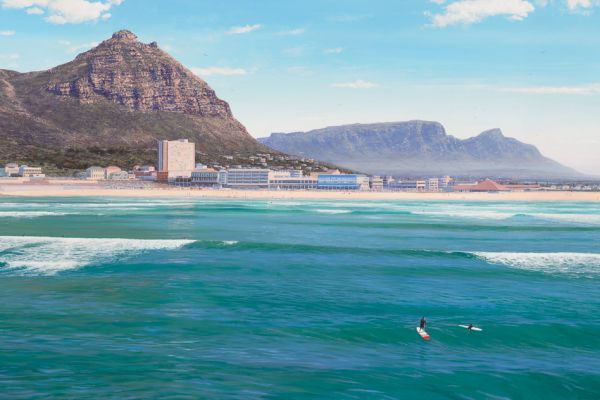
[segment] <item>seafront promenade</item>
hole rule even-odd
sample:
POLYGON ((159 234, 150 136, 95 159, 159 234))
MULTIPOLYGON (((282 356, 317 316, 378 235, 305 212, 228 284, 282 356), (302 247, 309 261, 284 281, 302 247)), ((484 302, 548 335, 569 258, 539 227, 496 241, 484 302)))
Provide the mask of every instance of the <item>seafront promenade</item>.
POLYGON ((125 187, 121 188, 86 184, 55 184, 41 185, 12 184, 8 185, 0 185, 0 196, 37 197, 139 197, 144 198, 163 197, 228 199, 287 200, 312 200, 325 199, 348 200, 411 200, 434 201, 533 201, 600 202, 600 192, 546 191, 486 193, 448 192, 381 192, 359 191, 273 190, 247 190, 183 188, 173 187, 155 187, 151 186, 136 188, 125 187))

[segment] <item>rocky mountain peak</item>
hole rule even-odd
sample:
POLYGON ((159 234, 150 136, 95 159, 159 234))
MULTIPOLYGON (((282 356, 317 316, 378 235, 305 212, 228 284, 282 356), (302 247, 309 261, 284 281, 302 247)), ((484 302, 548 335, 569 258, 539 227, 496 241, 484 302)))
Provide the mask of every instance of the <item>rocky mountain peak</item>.
POLYGON ((81 104, 93 104, 107 100, 123 105, 131 110, 144 112, 165 111, 205 117, 233 118, 228 104, 217 97, 213 89, 205 82, 166 53, 158 48, 156 42, 149 44, 140 43, 135 34, 127 30, 122 30, 113 34, 111 38, 92 49, 79 55, 73 62, 54 68, 47 90, 53 94, 77 99, 81 104))
POLYGON ((175 139, 186 138, 195 143, 197 151, 204 153, 203 162, 207 156, 219 161, 220 155, 255 153, 267 150, 257 143, 241 123, 234 118, 227 103, 219 98, 208 84, 164 51, 154 42, 148 44, 140 42, 135 34, 126 29, 113 34, 97 46, 77 56, 74 60, 47 70, 22 73, 0 70, 0 164, 11 162, 54 165, 62 169, 83 169, 94 164, 127 166, 155 162, 157 139, 175 139))
POLYGON ((114 33, 112 36, 112 39, 126 41, 137 41, 138 37, 133 33, 131 31, 127 30, 124 29, 114 33))
POLYGON ((499 139, 504 139, 505 137, 502 132, 500 128, 496 128, 488 130, 487 130, 478 135, 478 137, 483 138, 494 139, 498 140, 499 139))

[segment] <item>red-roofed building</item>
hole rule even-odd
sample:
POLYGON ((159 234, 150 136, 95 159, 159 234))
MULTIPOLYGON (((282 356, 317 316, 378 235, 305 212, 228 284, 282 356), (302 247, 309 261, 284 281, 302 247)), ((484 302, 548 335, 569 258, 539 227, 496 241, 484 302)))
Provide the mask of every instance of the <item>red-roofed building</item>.
POLYGON ((482 181, 475 184, 464 184, 452 186, 454 191, 465 192, 492 192, 509 191, 510 189, 502 185, 501 185, 494 181, 487 179, 489 180, 482 181))

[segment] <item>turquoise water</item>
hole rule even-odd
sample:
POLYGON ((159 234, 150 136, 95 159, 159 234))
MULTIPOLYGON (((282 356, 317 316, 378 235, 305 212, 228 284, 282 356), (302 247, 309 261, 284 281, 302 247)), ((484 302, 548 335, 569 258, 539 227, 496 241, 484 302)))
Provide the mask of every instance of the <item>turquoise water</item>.
POLYGON ((336 202, 98 199, 26 199, 0 198, 0 397, 13 399, 38 398, 368 399, 567 399, 598 399, 600 394, 600 204, 586 203, 336 202), (431 342, 422 341, 414 329, 423 314, 427 319, 431 342), (484 332, 469 332, 456 325, 473 322, 484 332))

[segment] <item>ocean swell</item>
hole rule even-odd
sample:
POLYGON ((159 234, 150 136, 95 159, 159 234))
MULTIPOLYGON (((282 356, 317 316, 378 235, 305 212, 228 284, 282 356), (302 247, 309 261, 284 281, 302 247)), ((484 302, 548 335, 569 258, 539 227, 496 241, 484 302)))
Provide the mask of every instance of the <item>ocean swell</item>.
POLYGON ((475 256, 489 263, 501 265, 525 270, 549 273, 565 273, 579 275, 594 275, 600 272, 600 254, 592 253, 577 253, 567 252, 545 253, 493 252, 473 252, 475 256))
POLYGON ((80 238, 32 237, 1 236, 0 241, 0 262, 1 270, 21 273, 25 275, 52 275, 59 272, 83 267, 89 265, 107 262, 117 257, 129 256, 150 251, 176 249, 194 242, 193 240, 157 240, 80 238))

